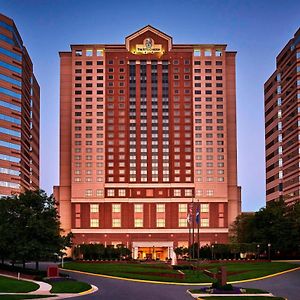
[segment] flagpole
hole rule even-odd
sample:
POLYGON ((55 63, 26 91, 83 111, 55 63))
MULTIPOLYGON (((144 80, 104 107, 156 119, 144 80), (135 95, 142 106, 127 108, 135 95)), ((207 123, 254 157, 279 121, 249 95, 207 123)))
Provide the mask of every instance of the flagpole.
POLYGON ((198 212, 199 214, 197 224, 197 240, 198 248, 197 257, 199 261, 200 255, 200 208, 199 197, 198 199, 198 212))
POLYGON ((192 198, 192 257, 194 257, 195 251, 195 247, 194 242, 195 244, 194 235, 194 226, 195 228, 194 224, 195 220, 194 216, 195 218, 194 209, 194 198, 192 198))

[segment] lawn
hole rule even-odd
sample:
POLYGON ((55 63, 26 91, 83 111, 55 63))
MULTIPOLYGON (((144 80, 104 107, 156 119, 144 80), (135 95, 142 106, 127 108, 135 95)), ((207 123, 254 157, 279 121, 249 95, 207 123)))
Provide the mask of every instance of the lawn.
MULTIPOLYGON (((244 289, 246 294, 267 294, 270 293, 264 290, 251 288, 243 288, 244 289)), ((199 289, 193 289, 189 290, 191 293, 196 294, 202 294, 204 293, 203 290, 199 289)), ((241 288, 243 287, 239 287, 241 288)))
POLYGON ((213 296, 209 297, 202 297, 197 299, 201 300, 200 299, 214 300, 218 300, 222 299, 224 300, 226 297, 226 300, 240 300, 244 299, 249 300, 285 300, 284 298, 278 297, 260 296, 240 296, 242 297, 236 296, 228 296, 224 297, 220 296, 221 297, 216 296, 213 296))
POLYGON ((50 295, 52 296, 46 295, 0 295, 0 299, 3 300, 13 300, 30 299, 35 299, 39 298, 37 299, 44 298, 55 297, 55 295, 50 295))
MULTIPOLYGON (((226 263, 221 265, 226 266, 228 274, 228 281, 236 281, 254 278, 260 277, 280 272, 294 268, 298 267, 300 265, 283 262, 258 262, 254 263, 226 263)), ((212 264, 211 267, 214 267, 209 271, 216 272, 220 264, 212 264)))
MULTIPOLYGON (((206 275, 202 271, 182 270, 185 274, 185 278, 182 279, 178 278, 179 271, 173 270, 170 265, 152 263, 154 264, 114 263, 91 263, 72 262, 65 264, 65 269, 75 270, 98 274, 114 276, 126 278, 152 280, 168 282, 178 282, 197 283, 212 282, 212 279, 206 275)), ((223 265, 227 267, 228 277, 228 281, 235 281, 254 278, 272 274, 297 267, 300 265, 282 262, 235 263, 225 262, 224 263, 216 264, 201 265, 201 267, 207 268, 213 272, 217 272, 217 268, 223 265)))
POLYGON ((0 292, 3 293, 9 293, 13 292, 20 293, 24 293, 34 291, 38 289, 39 287, 40 286, 35 283, 21 280, 19 280, 7 277, 1 276, 0 277, 0 292))
POLYGON ((92 288, 91 287, 88 283, 78 281, 70 280, 62 280, 64 281, 49 282, 52 286, 51 293, 78 293, 86 291, 92 288))

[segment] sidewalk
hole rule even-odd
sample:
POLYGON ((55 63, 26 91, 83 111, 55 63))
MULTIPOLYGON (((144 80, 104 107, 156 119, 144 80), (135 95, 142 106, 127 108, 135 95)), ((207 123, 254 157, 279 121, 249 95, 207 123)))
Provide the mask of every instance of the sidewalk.
MULTIPOLYGON (((63 299, 67 298, 83 296, 84 295, 93 293, 99 290, 98 289, 97 287, 93 285, 90 286, 93 287, 89 290, 84 292, 72 294, 65 293, 57 294, 53 294, 49 292, 52 288, 52 286, 51 285, 45 282, 38 281, 22 278, 20 278, 20 280, 32 282, 37 284, 40 287, 36 290, 31 292, 25 293, 14 293, 0 292, 0 295, 47 295, 51 296, 55 295, 57 297, 50 297, 49 299, 63 299)), ((14 276, 0 273, 0 276, 7 277, 15 279, 18 279, 14 276)), ((49 298, 35 298, 36 300, 43 299, 47 299, 49 298)))

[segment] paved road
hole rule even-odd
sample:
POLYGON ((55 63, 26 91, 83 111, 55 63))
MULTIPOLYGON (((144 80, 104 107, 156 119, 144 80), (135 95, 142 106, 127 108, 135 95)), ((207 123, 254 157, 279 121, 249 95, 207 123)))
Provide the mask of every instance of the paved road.
POLYGON ((263 289, 269 291, 275 295, 288 298, 288 300, 300 300, 300 270, 296 270, 298 271, 291 272, 278 276, 263 280, 259 281, 250 282, 241 284, 243 287, 247 287, 263 289))
MULTIPOLYGON (((91 295, 90 294, 79 298, 83 300, 92 299, 108 299, 133 300, 137 299, 150 300, 189 300, 193 299, 185 292, 189 288, 196 288, 196 287, 153 284, 125 281, 91 276, 75 273, 69 273, 73 278, 91 283, 95 285, 99 288, 98 292, 91 295)), ((288 273, 268 279, 253 282, 243 283, 240 285, 243 287, 250 287, 263 289, 269 291, 277 296, 287 297, 290 300, 300 300, 300 270, 288 273)))
MULTIPOLYGON (((90 283, 98 287, 99 289, 96 293, 76 298, 78 300, 96 299, 101 300, 134 300, 138 299, 149 300, 189 300, 193 299, 185 292, 189 288, 196 288, 196 286, 184 286, 166 285, 143 283, 112 279, 69 272, 65 272, 70 274, 70 276, 76 279, 90 283)), ((258 288, 269 291, 275 295, 287 298, 290 300, 300 300, 300 270, 291 272, 278 276, 267 279, 245 283, 239 285, 243 287, 247 287, 258 288)), ((42 263, 42 268, 46 267, 47 263, 42 263)), ((71 299, 76 299, 74 298, 68 298, 71 299)))

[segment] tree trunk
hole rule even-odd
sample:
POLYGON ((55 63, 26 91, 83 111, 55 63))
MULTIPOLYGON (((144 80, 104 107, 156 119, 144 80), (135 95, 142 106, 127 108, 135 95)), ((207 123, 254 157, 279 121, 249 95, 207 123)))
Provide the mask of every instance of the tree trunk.
POLYGON ((35 269, 38 270, 39 270, 39 261, 36 261, 35 264, 35 269))

